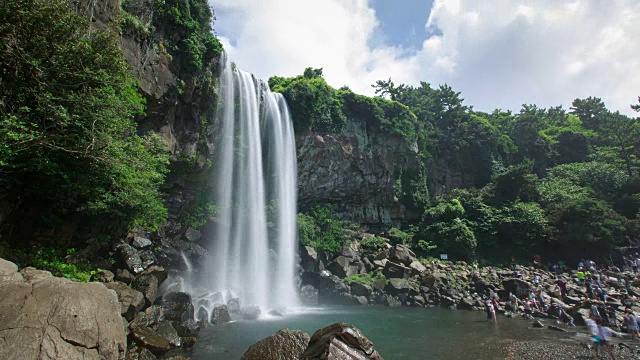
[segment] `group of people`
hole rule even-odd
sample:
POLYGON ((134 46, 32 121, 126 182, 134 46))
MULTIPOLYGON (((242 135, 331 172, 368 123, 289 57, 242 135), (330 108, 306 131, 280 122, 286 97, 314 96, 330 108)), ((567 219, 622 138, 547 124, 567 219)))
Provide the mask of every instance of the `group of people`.
MULTIPOLYGON (((616 359, 614 348, 610 341, 612 329, 619 329, 630 334, 632 339, 640 339, 640 316, 635 315, 632 309, 634 298, 629 294, 633 289, 631 281, 626 281, 623 277, 623 271, 632 271, 637 274, 640 266, 640 254, 634 254, 623 258, 622 270, 616 266, 600 267, 592 260, 584 259, 579 262, 570 285, 561 277, 557 277, 554 288, 544 287, 539 275, 535 274, 528 279, 531 285, 531 292, 518 294, 510 293, 504 308, 510 311, 523 311, 529 314, 540 312, 556 316, 564 327, 574 326, 574 319, 563 307, 549 300, 545 293, 546 288, 553 297, 567 301, 567 296, 582 296, 582 291, 568 293, 568 289, 575 289, 576 285, 584 288, 584 295, 593 301, 589 318, 585 321, 591 332, 595 350, 598 356, 603 352, 610 354, 611 358, 616 359), (618 320, 619 312, 622 308, 619 302, 610 300, 612 295, 621 301, 625 311, 621 325, 618 320), (611 288, 619 289, 610 294, 607 292, 611 288)), ((489 321, 497 322, 496 313, 500 308, 496 295, 492 293, 485 302, 485 310, 489 321)), ((559 262, 549 267, 557 276, 568 270, 563 262, 559 262)), ((519 266, 512 262, 513 277, 523 279, 526 275, 527 271, 520 271, 519 266)))

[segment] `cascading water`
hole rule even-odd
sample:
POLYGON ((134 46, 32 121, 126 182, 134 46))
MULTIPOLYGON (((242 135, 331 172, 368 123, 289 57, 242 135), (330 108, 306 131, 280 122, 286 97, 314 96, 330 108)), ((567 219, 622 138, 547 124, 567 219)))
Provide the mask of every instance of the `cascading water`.
POLYGON ((297 247, 296 230, 297 173, 296 165, 295 142, 291 120, 285 100, 281 94, 271 92, 266 84, 248 73, 232 68, 231 64, 223 54, 224 63, 219 81, 219 100, 217 118, 221 129, 217 141, 217 157, 215 163, 215 201, 217 208, 217 223, 209 250, 210 258, 198 285, 207 289, 219 299, 239 298, 241 303, 257 305, 263 309, 294 307, 298 304, 295 277, 297 247))

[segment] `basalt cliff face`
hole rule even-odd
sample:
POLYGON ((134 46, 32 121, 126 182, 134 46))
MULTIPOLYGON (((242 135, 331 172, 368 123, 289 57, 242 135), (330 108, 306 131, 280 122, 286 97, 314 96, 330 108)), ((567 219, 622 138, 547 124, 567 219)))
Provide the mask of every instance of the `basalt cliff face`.
POLYGON ((344 130, 338 134, 313 134, 301 135, 297 136, 299 197, 299 203, 302 210, 321 203, 330 203, 336 205, 336 209, 348 219, 375 229, 388 228, 416 218, 415 214, 403 204, 398 197, 397 183, 403 171, 415 171, 421 166, 416 143, 408 141, 401 136, 371 129, 361 122, 348 121, 344 130))

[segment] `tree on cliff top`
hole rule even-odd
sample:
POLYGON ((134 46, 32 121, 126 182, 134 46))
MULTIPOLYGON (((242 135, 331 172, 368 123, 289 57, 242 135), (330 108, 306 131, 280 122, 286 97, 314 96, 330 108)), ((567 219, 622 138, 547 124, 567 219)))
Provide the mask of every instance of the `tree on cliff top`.
POLYGON ((89 23, 71 10, 68 0, 17 0, 0 2, 0 140, 0 188, 20 195, 24 203, 41 203, 63 212, 80 211, 114 215, 126 219, 131 225, 156 226, 164 220, 166 213, 158 189, 164 178, 169 156, 162 151, 163 142, 156 135, 138 136, 133 118, 144 110, 144 99, 137 93, 137 83, 131 77, 116 37, 112 34, 97 30, 89 31, 89 23))

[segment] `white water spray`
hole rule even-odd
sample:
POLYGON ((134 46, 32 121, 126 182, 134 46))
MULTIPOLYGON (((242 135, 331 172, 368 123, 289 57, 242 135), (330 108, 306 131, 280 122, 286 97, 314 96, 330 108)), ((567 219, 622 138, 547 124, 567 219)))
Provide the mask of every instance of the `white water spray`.
POLYGON ((255 304, 263 309, 293 307, 298 304, 296 287, 294 282, 297 250, 296 229, 297 176, 294 134, 288 108, 282 95, 270 91, 265 83, 254 78, 251 74, 233 68, 223 54, 224 63, 220 79, 217 121, 221 123, 215 167, 216 186, 215 201, 218 210, 216 230, 210 248, 211 258, 206 272, 212 276, 204 285, 210 290, 219 292, 228 297, 238 297, 243 304, 255 304))

